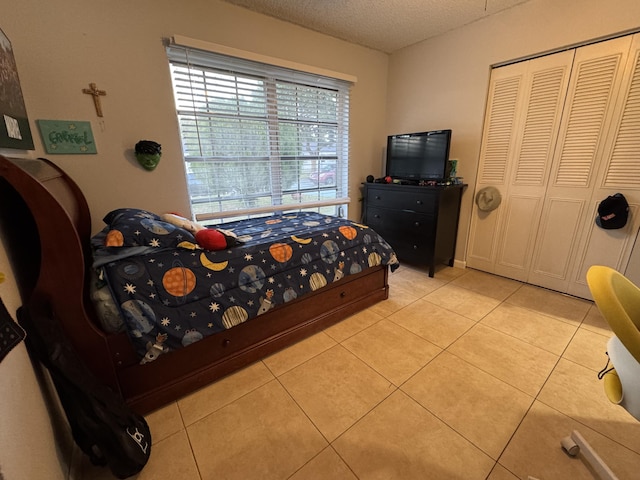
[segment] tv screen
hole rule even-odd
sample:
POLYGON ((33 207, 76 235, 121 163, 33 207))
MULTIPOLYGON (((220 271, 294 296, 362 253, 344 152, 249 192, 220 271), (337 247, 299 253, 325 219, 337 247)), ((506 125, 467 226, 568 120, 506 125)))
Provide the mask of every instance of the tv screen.
POLYGON ((386 175, 395 179, 416 180, 440 180, 445 178, 448 164, 451 135, 451 130, 439 130, 435 131, 393 135, 388 137, 387 146, 386 175))

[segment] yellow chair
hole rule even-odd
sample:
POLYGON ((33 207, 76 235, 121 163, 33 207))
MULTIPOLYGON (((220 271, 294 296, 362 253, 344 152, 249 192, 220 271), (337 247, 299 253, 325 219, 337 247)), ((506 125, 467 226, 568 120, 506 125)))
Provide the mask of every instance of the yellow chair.
MULTIPOLYGON (((598 376, 603 379, 605 393, 610 401, 623 407, 636 419, 640 420, 640 289, 620 273, 610 267, 602 266, 591 266, 588 271, 586 277, 588 285, 596 305, 614 333, 607 343, 607 353, 613 366, 609 368, 608 364, 598 376)), ((561 446, 571 456, 577 456, 580 451, 598 476, 604 480, 617 480, 616 476, 583 437, 576 430, 571 435, 561 440, 561 446)))
POLYGON ((640 289, 620 273, 610 267, 602 266, 591 266, 587 273, 587 282, 596 305, 614 333, 607 345, 607 351, 613 367, 603 372, 604 390, 610 401, 623 407, 636 419, 640 420, 640 289))

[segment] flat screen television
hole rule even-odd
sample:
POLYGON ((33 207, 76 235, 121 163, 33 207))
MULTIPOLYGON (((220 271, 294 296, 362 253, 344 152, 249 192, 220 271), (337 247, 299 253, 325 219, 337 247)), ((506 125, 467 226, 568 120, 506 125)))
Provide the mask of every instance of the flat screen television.
POLYGON ((386 175, 394 179, 419 181, 423 180, 434 181, 446 179, 448 165, 451 135, 451 130, 431 131, 387 136, 386 175))

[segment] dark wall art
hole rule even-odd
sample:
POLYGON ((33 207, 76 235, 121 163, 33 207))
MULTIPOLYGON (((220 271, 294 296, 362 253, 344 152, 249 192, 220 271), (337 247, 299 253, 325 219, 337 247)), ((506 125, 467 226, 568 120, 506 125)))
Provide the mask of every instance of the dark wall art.
POLYGON ((33 141, 18 75, 17 66, 15 60, 11 43, 2 30, 0 30, 0 148, 26 149, 24 150, 34 149, 33 141))

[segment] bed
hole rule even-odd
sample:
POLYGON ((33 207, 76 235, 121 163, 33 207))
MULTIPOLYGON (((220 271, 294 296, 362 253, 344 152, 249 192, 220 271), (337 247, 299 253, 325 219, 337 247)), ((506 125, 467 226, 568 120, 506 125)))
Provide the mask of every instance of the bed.
MULTIPOLYGON (((50 315, 57 320, 83 360, 101 381, 117 391, 135 411, 145 414, 325 328, 388 297, 388 271, 398 265, 392 250, 374 231, 356 223, 313 214, 291 213, 246 223, 229 224, 238 244, 219 251, 202 250, 191 238, 181 238, 175 249, 157 248, 134 255, 136 244, 132 243, 122 259, 101 256, 96 246, 113 226, 111 221, 120 210, 105 216, 105 230, 92 236, 90 212, 82 192, 67 174, 47 159, 17 159, 0 156, 0 225, 23 302, 34 312, 50 315), (128 317, 121 307, 124 331, 107 331, 98 305, 91 300, 97 273, 109 276, 109 288, 117 305, 139 303, 128 317), (165 293, 160 304, 171 309, 168 313, 149 303, 149 283, 165 293), (234 270, 234 294, 218 295, 224 289, 221 270, 234 270), (153 279, 141 272, 145 264, 165 266, 153 279), (161 285, 169 269, 180 274, 174 284, 161 285), (186 271, 211 276, 210 284, 186 271), (156 345, 153 361, 145 361, 145 357, 156 345), (315 246, 315 253, 304 252, 305 245, 315 246), (324 230, 319 229, 322 223, 328 224, 324 230), (145 322, 154 319, 153 327, 145 322)), ((126 208, 126 214, 142 219, 155 213, 126 208)))

